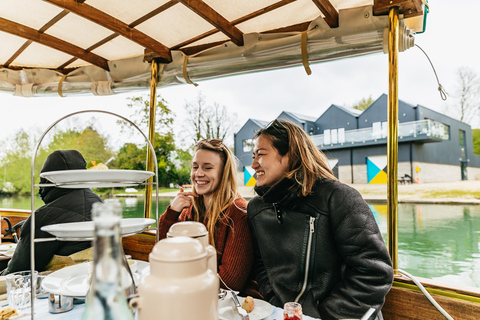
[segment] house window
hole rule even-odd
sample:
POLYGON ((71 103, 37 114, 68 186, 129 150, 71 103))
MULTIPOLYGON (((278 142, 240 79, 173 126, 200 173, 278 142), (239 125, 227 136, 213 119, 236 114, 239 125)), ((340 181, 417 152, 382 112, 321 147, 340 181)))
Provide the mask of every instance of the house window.
POLYGON ((326 145, 331 144, 331 131, 329 130, 324 130, 324 144, 326 145))
POLYGON ((345 143, 345 128, 339 128, 338 131, 338 142, 342 144, 345 143))
POLYGON ((377 139, 382 138, 382 126, 381 122, 376 122, 372 123, 372 137, 373 139, 377 139))
POLYGON ((373 139, 377 139, 386 138, 388 134, 388 122, 376 122, 372 123, 372 137, 373 139))
POLYGON ((434 136, 439 137, 444 140, 450 140, 450 128, 451 127, 446 124, 438 122, 428 118, 423 118, 432 124, 429 130, 431 131, 430 133, 434 136))
POLYGON ((384 121, 386 122, 382 122, 381 124, 382 138, 386 138, 388 134, 388 122, 384 121))
POLYGON ((250 152, 252 149, 253 144, 253 140, 251 139, 245 139, 247 140, 243 140, 243 152, 250 152))
POLYGON ((324 130, 323 134, 324 136, 324 142, 323 142, 325 145, 343 143, 345 142, 345 130, 344 128, 340 128, 338 129, 324 130))
POLYGON ((331 129, 331 143, 333 144, 337 144, 338 142, 338 133, 337 129, 333 129, 332 131, 331 129))
POLYGON ((450 140, 450 133, 449 135, 450 130, 450 126, 446 125, 444 125, 443 128, 443 132, 442 139, 445 140, 450 140))
POLYGON ((466 146, 465 131, 463 130, 459 130, 459 145, 462 146, 466 146))

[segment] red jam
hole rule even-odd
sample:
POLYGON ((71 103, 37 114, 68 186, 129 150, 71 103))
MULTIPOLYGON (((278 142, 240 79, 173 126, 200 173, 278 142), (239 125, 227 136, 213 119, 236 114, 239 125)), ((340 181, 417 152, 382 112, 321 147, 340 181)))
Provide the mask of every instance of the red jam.
POLYGON ((284 320, 302 320, 302 308, 301 304, 293 302, 288 302, 284 304, 284 320))

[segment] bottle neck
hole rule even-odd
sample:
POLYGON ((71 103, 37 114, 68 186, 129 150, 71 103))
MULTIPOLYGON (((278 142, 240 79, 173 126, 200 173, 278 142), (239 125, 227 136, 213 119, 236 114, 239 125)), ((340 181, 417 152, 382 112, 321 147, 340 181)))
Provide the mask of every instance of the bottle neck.
POLYGON ((120 230, 120 219, 117 221, 112 221, 112 217, 109 217, 108 221, 95 220, 94 254, 93 271, 92 276, 94 280, 92 284, 93 286, 97 286, 101 284, 108 284, 109 287, 121 287, 121 280, 122 256, 120 230))
POLYGON ((122 288, 122 267, 123 251, 121 245, 120 227, 121 215, 121 208, 119 203, 113 203, 95 203, 92 207, 92 215, 95 227, 94 249, 92 277, 90 290, 87 297, 85 311, 82 316, 82 320, 133 320, 133 315, 126 300, 125 292, 122 288))

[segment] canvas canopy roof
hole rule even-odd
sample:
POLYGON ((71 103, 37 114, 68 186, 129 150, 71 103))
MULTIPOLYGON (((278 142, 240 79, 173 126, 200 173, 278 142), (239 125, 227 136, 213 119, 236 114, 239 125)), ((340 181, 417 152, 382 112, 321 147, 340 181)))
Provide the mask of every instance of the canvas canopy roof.
POLYGON ((154 59, 159 62, 158 86, 188 83, 223 76, 304 64, 306 69, 312 63, 377 52, 384 50, 389 7, 398 5, 401 16, 400 52, 413 45, 414 33, 424 31, 426 4, 425 0, 244 0, 67 0, 2 0, 0 14, 0 61, 3 66, 0 70, 0 91, 26 97, 85 94, 106 95, 149 88, 151 75, 150 62, 154 59))

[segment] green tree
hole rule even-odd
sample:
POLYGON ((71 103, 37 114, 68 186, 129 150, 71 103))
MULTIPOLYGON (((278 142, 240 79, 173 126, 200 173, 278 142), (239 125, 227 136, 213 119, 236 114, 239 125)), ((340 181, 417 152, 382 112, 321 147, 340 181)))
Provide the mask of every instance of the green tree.
MULTIPOLYGON (((186 168, 182 168, 184 163, 176 159, 177 153, 183 154, 183 149, 177 149, 173 133, 174 114, 170 109, 160 95, 157 98, 157 102, 155 120, 155 139, 153 145, 157 159, 158 169, 158 181, 159 185, 168 187, 171 183, 181 183, 185 178, 185 172, 186 168)), ((140 146, 132 144, 125 144, 118 152, 114 165, 119 168, 128 169, 138 168, 141 164, 142 170, 145 170, 146 155, 147 145, 140 146)), ((149 121, 150 105, 150 100, 146 97, 130 97, 128 106, 133 109, 133 113, 130 117, 139 127, 147 135, 149 121)), ((126 121, 119 121, 123 128, 127 127, 126 121)))
MULTIPOLYGON (((175 160, 176 152, 173 134, 169 133, 165 135, 161 135, 156 132, 155 140, 153 145, 158 163, 158 182, 160 186, 168 187, 172 183, 176 184, 188 181, 189 173, 189 169, 182 168, 183 163, 175 160), (188 173, 184 173, 188 170, 188 173), (176 161, 178 165, 175 164, 176 161)), ((114 162, 112 163, 112 167, 121 169, 144 170, 147 168, 145 163, 147 146, 140 147, 132 143, 126 143, 119 151, 114 162)), ((181 154, 185 157, 185 152, 180 150, 181 154)))
POLYGON ((474 129, 472 130, 473 142, 473 148, 474 154, 480 155, 480 129, 474 129))
POLYGON ((116 159, 112 162, 111 167, 119 169, 142 170, 146 170, 145 160, 146 154, 144 149, 140 148, 134 143, 126 143, 121 147, 116 156, 116 159))
MULTIPOLYGON (((139 96, 137 97, 127 97, 128 102, 127 106, 133 110, 133 114, 130 115, 129 119, 133 122, 143 131, 146 136, 148 136, 150 107, 150 100, 148 96, 139 96)), ((156 132, 162 135, 172 131, 172 128, 175 117, 175 115, 167 105, 167 102, 158 94, 156 100, 157 101, 155 119, 155 132, 156 132)), ((124 130, 135 130, 130 124, 120 119, 118 122, 124 130)))
POLYGON ((87 161, 96 160, 100 160, 106 162, 115 154, 111 149, 108 144, 108 138, 102 135, 96 130, 89 126, 75 139, 74 143, 79 151, 82 153, 87 161))
POLYGON ((17 132, 10 141, 10 148, 4 152, 4 156, 2 160, 2 166, 1 170, 3 177, 4 184, 1 188, 5 191, 9 191, 15 193, 26 193, 30 191, 31 183, 31 160, 33 149, 31 139, 27 132, 22 129, 17 132), (12 190, 7 190, 8 188, 11 184, 12 190))
POLYGON ((193 159, 192 154, 189 150, 184 150, 178 149, 176 152, 176 156, 175 158, 178 164, 177 166, 178 182, 181 186, 181 184, 190 183, 191 164, 193 159))
POLYGON ((363 98, 354 104, 352 107, 354 109, 362 111, 369 107, 374 101, 370 95, 368 98, 363 98))
POLYGON ((170 183, 174 183, 177 179, 176 170, 175 166, 172 160, 172 154, 175 150, 175 144, 173 134, 170 132, 164 135, 155 134, 155 140, 153 145, 157 159, 158 163, 158 181, 159 185, 164 186, 169 186, 170 183))
POLYGON ((87 162, 99 160, 106 163, 114 154, 111 148, 108 144, 108 138, 99 133, 91 124, 81 131, 77 129, 71 128, 64 130, 60 130, 56 131, 45 152, 47 155, 56 150, 74 149, 79 151, 83 155, 87 162))
MULTIPOLYGON (((39 182, 39 173, 47 156, 55 150, 70 149, 75 149, 82 153, 87 162, 93 160, 101 160, 106 161, 114 154, 109 147, 107 143, 107 138, 97 132, 94 128, 89 126, 82 131, 70 128, 69 129, 53 131, 54 135, 50 140, 46 139, 41 142, 48 145, 39 147, 35 160, 35 170, 34 175, 35 183, 39 182)), ((1 162, 1 171, 3 178, 3 185, 1 189, 5 189, 5 183, 13 185, 13 189, 8 191, 11 193, 28 194, 31 190, 31 163, 32 157, 36 143, 34 143, 35 133, 29 135, 25 130, 19 130, 9 142, 9 146, 4 151, 4 155, 1 162)))

